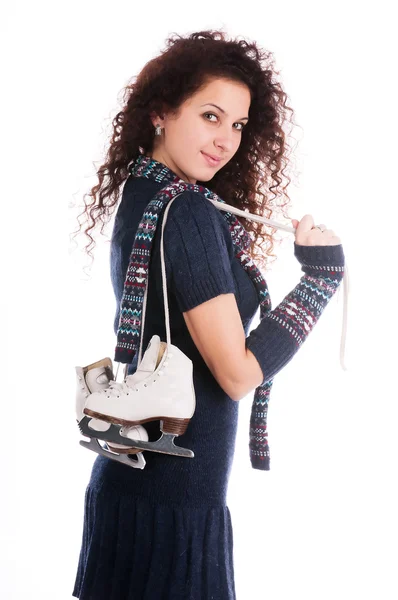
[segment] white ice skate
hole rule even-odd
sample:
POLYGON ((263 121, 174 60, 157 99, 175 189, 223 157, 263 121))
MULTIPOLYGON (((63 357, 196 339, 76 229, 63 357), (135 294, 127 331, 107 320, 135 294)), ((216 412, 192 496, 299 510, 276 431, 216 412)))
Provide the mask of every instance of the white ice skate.
POLYGON ((101 439, 120 444, 126 443, 125 435, 129 432, 127 443, 132 444, 132 433, 130 428, 149 421, 160 420, 162 435, 157 441, 151 442, 140 440, 133 440, 135 448, 186 457, 195 457, 191 450, 179 447, 174 444, 174 438, 185 433, 196 406, 195 392, 193 382, 193 363, 178 347, 161 342, 159 335, 154 335, 149 342, 147 349, 135 373, 126 377, 123 382, 110 381, 109 387, 88 395, 83 412, 87 416, 109 423, 122 425, 118 433, 109 430, 101 434, 101 439))
POLYGON ((78 426, 83 435, 90 438, 90 442, 80 441, 81 445, 100 454, 133 467, 143 469, 146 463, 142 451, 132 447, 127 438, 131 436, 136 440, 148 441, 148 435, 146 429, 140 425, 128 428, 125 432, 126 438, 124 444, 115 444, 107 441, 104 448, 98 441, 103 439, 103 433, 115 429, 117 438, 119 428, 102 420, 90 418, 84 415, 83 411, 85 403, 90 394, 98 391, 107 389, 114 378, 111 359, 108 357, 84 367, 75 367, 77 379, 76 400, 76 414, 78 426), (136 459, 126 455, 136 455, 136 459))

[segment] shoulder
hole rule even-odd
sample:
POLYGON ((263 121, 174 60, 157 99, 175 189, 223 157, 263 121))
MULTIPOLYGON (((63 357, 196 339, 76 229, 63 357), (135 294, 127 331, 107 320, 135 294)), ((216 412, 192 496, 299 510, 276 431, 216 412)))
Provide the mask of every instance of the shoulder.
POLYGON ((162 221, 163 233, 168 254, 177 253, 189 254, 193 260, 205 254, 211 259, 216 260, 215 254, 226 251, 232 256, 233 252, 231 236, 228 223, 219 210, 204 194, 194 191, 186 190, 169 201, 163 214, 162 221))
POLYGON ((213 204, 209 201, 203 193, 195 191, 189 190, 185 190, 174 198, 169 201, 170 207, 170 211, 173 207, 173 211, 183 210, 181 211, 193 209, 194 211, 207 210, 208 207, 215 208, 213 204))
POLYGON ((221 211, 201 192, 186 190, 169 202, 169 207, 167 219, 172 221, 174 227, 183 226, 192 228, 199 227, 204 233, 209 232, 217 233, 217 235, 229 236, 229 226, 221 211))
POLYGON ((164 248, 166 260, 166 272, 171 273, 172 288, 177 299, 179 309, 184 312, 220 294, 235 293, 235 282, 231 267, 231 261, 233 257, 232 243, 227 222, 210 200, 200 193, 187 190, 167 204, 168 211, 164 229, 164 248))

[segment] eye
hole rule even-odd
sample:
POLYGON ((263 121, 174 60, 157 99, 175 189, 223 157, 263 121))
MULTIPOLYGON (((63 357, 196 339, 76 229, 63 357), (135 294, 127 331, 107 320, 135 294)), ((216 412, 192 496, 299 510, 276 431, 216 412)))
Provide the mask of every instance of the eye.
MULTIPOLYGON (((238 131, 242 131, 244 129, 245 125, 245 124, 239 122, 235 123, 242 126, 240 130, 238 128, 238 131)), ((206 113, 202 116, 207 117, 207 115, 216 116, 214 117, 219 118, 213 113, 206 113)), ((209 120, 208 118, 207 120, 209 120)))

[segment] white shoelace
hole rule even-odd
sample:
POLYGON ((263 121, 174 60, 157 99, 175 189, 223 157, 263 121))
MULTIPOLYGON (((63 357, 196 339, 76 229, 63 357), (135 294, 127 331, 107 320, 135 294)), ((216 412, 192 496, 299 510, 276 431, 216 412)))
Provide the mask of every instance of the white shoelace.
MULTIPOLYGON (((231 205, 214 200, 208 200, 220 210, 227 211, 236 215, 253 220, 257 222, 268 224, 275 228, 286 231, 295 235, 296 230, 292 226, 280 223, 274 220, 239 209, 231 205)), ((348 370, 345 363, 345 351, 347 332, 348 308, 349 282, 349 278, 347 260, 345 260, 343 283, 344 294, 343 301, 342 331, 340 345, 340 364, 344 372, 348 370)), ((338 293, 338 298, 340 293, 340 287, 338 293)))

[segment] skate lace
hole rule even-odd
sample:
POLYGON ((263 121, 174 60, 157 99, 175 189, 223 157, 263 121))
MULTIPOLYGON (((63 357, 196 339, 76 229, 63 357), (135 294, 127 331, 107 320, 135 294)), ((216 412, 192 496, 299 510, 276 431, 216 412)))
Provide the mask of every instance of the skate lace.
POLYGON ((139 387, 138 383, 133 385, 135 386, 133 387, 125 382, 117 382, 113 380, 110 382, 109 386, 110 387, 103 391, 109 395, 114 396, 118 396, 122 394, 129 394, 134 391, 138 391, 139 387))
POLYGON ((104 391, 113 395, 125 394, 131 392, 132 390, 133 389, 124 382, 119 382, 112 380, 109 383, 109 388, 105 390, 104 391))
MULTIPOLYGON (((143 383, 141 382, 133 383, 133 385, 128 385, 125 381, 121 382, 118 382, 112 379, 109 383, 109 387, 103 391, 109 395, 116 396, 114 395, 126 394, 130 393, 134 391, 138 391, 142 386, 147 387, 151 384, 147 382, 143 383)), ((163 371, 159 371, 158 374, 161 375, 163 374, 163 371)))

